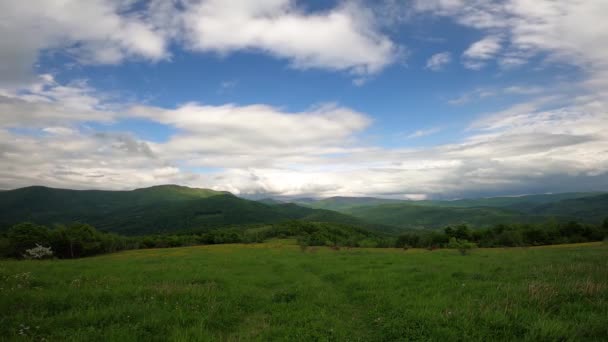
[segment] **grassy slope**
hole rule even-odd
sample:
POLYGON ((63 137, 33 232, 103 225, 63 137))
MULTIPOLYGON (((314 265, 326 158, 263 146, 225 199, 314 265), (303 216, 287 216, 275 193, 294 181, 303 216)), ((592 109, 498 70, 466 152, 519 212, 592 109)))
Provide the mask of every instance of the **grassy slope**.
POLYGON ((9 340, 18 339, 20 330, 31 339, 104 341, 113 340, 348 340, 354 341, 427 340, 603 340, 608 334, 608 246, 597 244, 520 249, 480 249, 465 258, 450 250, 430 251, 418 250, 342 250, 338 252, 324 249, 302 253, 297 247, 278 243, 258 245, 229 245, 153 250, 140 250, 78 260, 48 261, 0 261, 0 335, 9 340))
POLYGON ((195 229, 200 230, 233 225, 243 225, 275 222, 290 219, 297 219, 366 225, 358 219, 334 212, 301 207, 293 204, 269 205, 239 198, 229 193, 170 185, 127 191, 82 191, 33 187, 24 188, 0 193, 0 227, 6 227, 16 223, 28 220, 42 224, 65 223, 79 221, 91 224, 100 229, 127 234, 141 234, 195 229))

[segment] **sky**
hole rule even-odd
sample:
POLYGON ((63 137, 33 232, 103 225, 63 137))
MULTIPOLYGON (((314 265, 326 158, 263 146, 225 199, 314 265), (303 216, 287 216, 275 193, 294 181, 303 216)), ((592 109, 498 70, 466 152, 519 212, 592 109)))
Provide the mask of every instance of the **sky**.
POLYGON ((608 0, 389 0, 369 1, 223 0, 49 0, 35 3, 0 0, 0 190, 35 185, 79 189, 130 189, 162 184, 174 184, 228 191, 244 197, 289 196, 293 197, 370 196, 410 199, 447 199, 583 191, 608 191, 608 20, 608 0))

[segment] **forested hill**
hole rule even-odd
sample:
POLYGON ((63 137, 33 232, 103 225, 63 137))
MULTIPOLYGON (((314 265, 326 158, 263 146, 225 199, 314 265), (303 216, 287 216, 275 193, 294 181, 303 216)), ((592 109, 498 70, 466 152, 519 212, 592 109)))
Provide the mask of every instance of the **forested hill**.
POLYGON ((537 223, 549 220, 567 221, 571 220, 595 224, 599 223, 608 216, 608 193, 563 193, 520 196, 454 200, 450 201, 417 201, 386 199, 367 197, 334 197, 316 200, 307 199, 303 200, 293 200, 297 203, 313 208, 324 208, 336 210, 348 215, 354 216, 369 222, 398 227, 402 229, 433 229, 442 228, 449 225, 466 224, 472 227, 489 227, 499 224, 526 223, 537 223))
POLYGON ((411 229, 440 229, 450 225, 466 224, 473 228, 490 227, 499 224, 526 223, 537 223, 552 220, 567 221, 571 220, 595 224, 600 222, 608 216, 608 194, 578 193, 445 201, 412 201, 372 198, 336 197, 320 200, 302 199, 293 204, 270 199, 255 201, 240 198, 230 193, 173 185, 163 185, 127 191, 76 190, 58 189, 36 186, 0 192, 0 229, 6 229, 16 223, 27 221, 47 225, 77 222, 90 224, 101 230, 133 235, 182 232, 195 230, 200 232, 216 228, 274 223, 289 220, 297 220, 346 224, 388 233, 397 233, 411 229))
POLYGON ((340 223, 371 227, 360 220, 337 212, 307 208, 291 204, 269 205, 236 197, 230 193, 172 185, 164 185, 128 191, 75 190, 58 189, 36 186, 0 192, 0 228, 5 229, 16 223, 26 221, 50 225, 57 223, 84 222, 103 230, 132 235, 181 231, 192 229, 201 230, 239 225, 270 223, 293 219, 340 223))

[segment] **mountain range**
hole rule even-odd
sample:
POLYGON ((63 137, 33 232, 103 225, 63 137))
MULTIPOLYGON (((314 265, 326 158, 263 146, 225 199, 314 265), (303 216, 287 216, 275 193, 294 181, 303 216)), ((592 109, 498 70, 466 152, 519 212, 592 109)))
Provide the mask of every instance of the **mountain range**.
POLYGON ((16 223, 26 221, 50 225, 77 221, 90 224, 102 230, 132 235, 169 232, 202 231, 224 227, 260 225, 290 220, 296 220, 347 224, 371 230, 392 234, 411 229, 433 229, 464 223, 474 227, 490 226, 500 223, 530 223, 553 219, 597 223, 608 216, 608 193, 568 193, 444 201, 416 201, 363 197, 334 197, 322 199, 295 199, 288 201, 268 198, 257 201, 244 199, 226 192, 172 185, 162 185, 127 191, 79 190, 59 189, 35 186, 0 192, 0 229, 5 229, 16 223))

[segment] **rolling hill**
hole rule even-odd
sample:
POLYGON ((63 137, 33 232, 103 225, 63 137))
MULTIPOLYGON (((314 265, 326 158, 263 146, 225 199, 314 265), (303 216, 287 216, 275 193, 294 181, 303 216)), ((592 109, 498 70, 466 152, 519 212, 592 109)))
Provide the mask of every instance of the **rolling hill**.
POLYGON ((392 234, 411 229, 436 229, 451 225, 464 223, 474 227, 486 227, 501 223, 531 223, 544 221, 553 218, 560 220, 575 220, 596 224, 608 216, 608 194, 582 193, 539 195, 446 201, 412 201, 363 197, 333 197, 320 200, 310 199, 300 199, 290 203, 269 199, 254 201, 240 198, 229 193, 174 185, 163 185, 127 191, 76 190, 58 189, 36 186, 0 192, 0 230, 19 222, 28 221, 43 224, 68 223, 77 221, 90 224, 102 230, 131 235, 184 231, 202 231, 223 227, 241 227, 292 220, 297 220, 346 224, 380 232, 392 234))
MULTIPOLYGON (((451 200, 423 200, 419 201, 379 198, 373 197, 331 197, 320 199, 304 198, 294 199, 290 201, 299 205, 306 206, 312 208, 333 210, 340 211, 347 211, 352 208, 370 206, 375 206, 387 204, 410 204, 422 206, 447 207, 460 207, 464 208, 477 207, 490 207, 505 208, 525 211, 540 205, 558 202, 566 200, 597 196, 606 193, 598 192, 578 192, 574 193, 544 194, 501 197, 480 198, 451 200)), ((272 199, 265 199, 261 201, 277 201, 272 199)))
POLYGON ((490 226, 499 223, 511 223, 534 222, 542 220, 542 218, 525 214, 518 212, 500 208, 480 207, 467 208, 465 207, 446 207, 423 205, 419 205, 407 203, 397 203, 393 204, 386 204, 375 206, 354 207, 343 211, 343 212, 359 218, 363 218, 370 222, 399 227, 405 229, 433 229, 445 227, 449 225, 466 224, 473 227, 490 226))
POLYGON ((595 224, 599 223, 608 216, 608 195, 589 195, 585 197, 570 197, 576 195, 554 195, 547 197, 527 196, 518 200, 507 198, 502 198, 478 200, 461 200, 449 207, 445 202, 435 203, 402 202, 372 206, 353 207, 340 211, 365 220, 374 223, 399 227, 403 229, 440 228, 450 225, 461 224, 466 224, 473 227, 486 227, 498 224, 519 223, 536 223, 552 219, 563 221, 571 220, 595 224))
POLYGON ((301 220, 350 224, 370 228, 378 226, 367 224, 359 219, 336 212, 302 207, 294 204, 285 204, 269 205, 236 197, 230 193, 172 185, 166 185, 126 191, 76 190, 58 189, 36 186, 0 192, 0 227, 5 228, 22 221, 29 221, 41 224, 70 223, 76 221, 87 223, 103 230, 132 235, 189 230, 202 230, 220 227, 269 223, 295 219, 301 220))
POLYGON ((560 215, 579 218, 587 221, 596 223, 608 218, 608 194, 604 194, 600 195, 564 200, 558 202, 535 206, 532 211, 539 215, 550 216, 556 216, 560 215))
POLYGON ((414 203, 421 205, 426 205, 446 207, 488 207, 505 208, 527 212, 534 212, 539 205, 548 205, 562 201, 597 196, 604 193, 598 192, 576 192, 574 193, 542 194, 517 196, 470 199, 464 199, 444 201, 419 201, 414 203))
POLYGON ((299 205, 317 209, 322 209, 340 211, 347 210, 351 208, 363 206, 372 206, 395 203, 406 202, 402 200, 387 199, 371 197, 343 197, 337 196, 316 200, 307 198, 301 199, 294 199, 292 202, 299 205))

